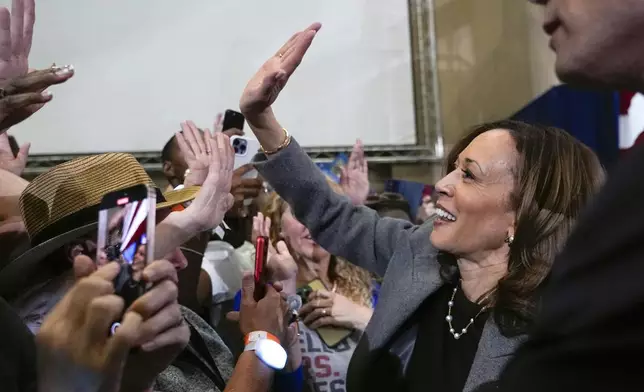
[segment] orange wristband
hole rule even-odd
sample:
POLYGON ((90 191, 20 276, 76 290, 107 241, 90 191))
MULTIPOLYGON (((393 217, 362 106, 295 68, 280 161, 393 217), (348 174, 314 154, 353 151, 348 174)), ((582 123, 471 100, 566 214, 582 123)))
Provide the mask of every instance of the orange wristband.
POLYGON ((244 339, 244 346, 248 346, 256 342, 261 339, 268 339, 273 341, 279 344, 281 344, 280 340, 274 335, 268 332, 264 331, 253 331, 245 336, 244 339))

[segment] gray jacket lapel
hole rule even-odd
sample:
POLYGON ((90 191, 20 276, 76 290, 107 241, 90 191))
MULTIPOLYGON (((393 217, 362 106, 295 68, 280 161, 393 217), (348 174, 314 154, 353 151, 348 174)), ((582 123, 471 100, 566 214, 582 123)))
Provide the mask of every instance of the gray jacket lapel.
POLYGON ((496 380, 506 364, 511 358, 521 342, 525 341, 525 335, 514 337, 506 337, 502 335, 498 327, 494 321, 493 315, 490 315, 485 325, 473 363, 465 386, 463 391, 468 392, 472 391, 477 387, 484 383, 496 380))

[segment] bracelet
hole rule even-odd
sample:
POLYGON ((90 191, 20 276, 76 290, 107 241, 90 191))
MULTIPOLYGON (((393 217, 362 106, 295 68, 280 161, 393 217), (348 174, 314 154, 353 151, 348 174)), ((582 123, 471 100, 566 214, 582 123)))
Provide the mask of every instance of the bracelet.
POLYGON ((284 128, 282 128, 284 135, 285 139, 284 140, 278 147, 273 150, 268 151, 263 148, 265 147, 261 147, 262 152, 266 155, 269 155, 274 154, 282 150, 290 145, 292 139, 288 131, 284 128))
POLYGON ((244 344, 246 347, 246 351, 255 347, 249 349, 249 345, 255 346, 251 344, 256 342, 261 339, 266 339, 271 340, 279 344, 281 344, 280 340, 274 335, 268 332, 264 331, 255 331, 247 334, 244 338, 244 344))

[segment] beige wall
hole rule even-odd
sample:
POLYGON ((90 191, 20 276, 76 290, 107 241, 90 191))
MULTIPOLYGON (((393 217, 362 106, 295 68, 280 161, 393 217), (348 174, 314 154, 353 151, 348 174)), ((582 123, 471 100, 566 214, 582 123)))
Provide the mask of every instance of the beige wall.
MULTIPOLYGON (((547 45, 548 40, 541 28, 542 20, 542 10, 524 0, 435 0, 436 31, 441 112, 446 151, 467 129, 475 124, 507 117, 558 82, 553 70, 554 57, 547 45)), ((419 165, 396 165, 391 172, 395 177, 426 182, 435 182, 441 171, 432 164, 419 165)))

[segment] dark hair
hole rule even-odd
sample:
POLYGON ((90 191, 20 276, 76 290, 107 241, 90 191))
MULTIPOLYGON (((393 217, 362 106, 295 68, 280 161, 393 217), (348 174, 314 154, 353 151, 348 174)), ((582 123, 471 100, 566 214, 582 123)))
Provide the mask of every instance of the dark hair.
MULTIPOLYGON (((488 298, 494 309, 495 321, 505 335, 510 335, 525 332, 532 322, 537 302, 537 290, 548 275, 556 254, 561 250, 581 211, 602 185, 604 178, 604 171, 597 157, 593 151, 565 131, 552 127, 528 124, 510 120, 480 124, 457 143, 449 154, 446 163, 447 173, 454 171, 458 155, 480 134, 495 129, 507 130, 513 138, 518 155, 516 166, 513 171, 516 187, 512 192, 508 201, 516 214, 516 224, 514 238, 509 251, 508 271, 488 298)), ((452 257, 448 262, 442 262, 441 272, 444 279, 454 280, 457 276, 452 257)))
POLYGON ((161 158, 162 162, 171 161, 172 161, 172 155, 175 148, 176 139, 176 135, 173 135, 164 146, 161 153, 161 158))

